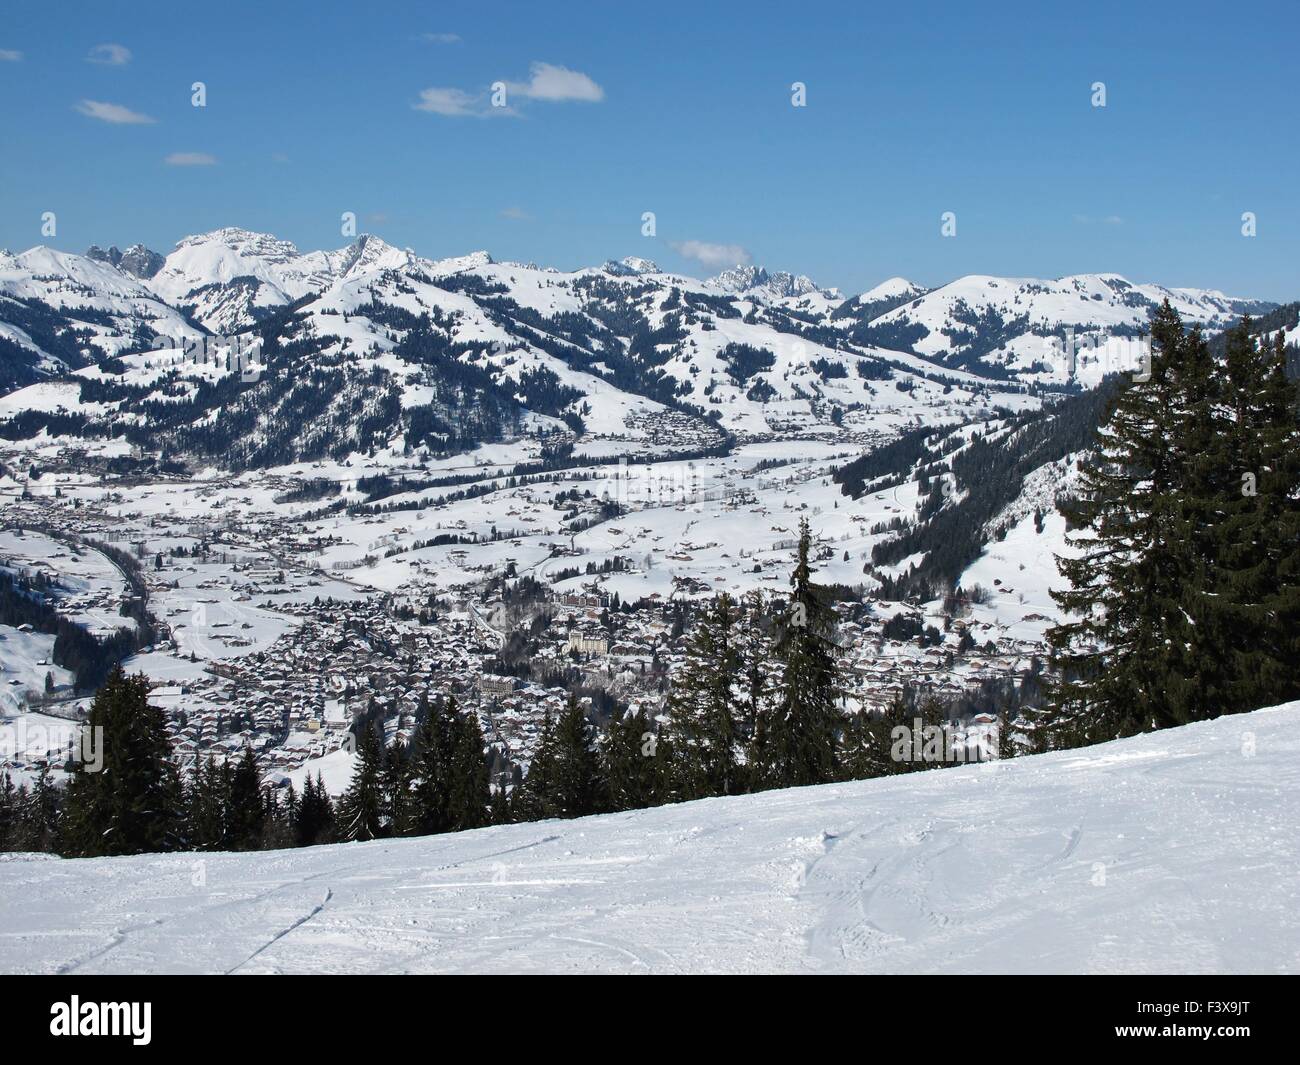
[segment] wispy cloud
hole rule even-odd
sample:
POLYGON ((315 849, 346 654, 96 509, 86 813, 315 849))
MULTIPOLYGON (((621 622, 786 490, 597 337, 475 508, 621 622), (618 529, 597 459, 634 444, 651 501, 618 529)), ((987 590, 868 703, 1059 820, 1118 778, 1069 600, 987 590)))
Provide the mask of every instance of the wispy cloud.
POLYGON ((586 74, 560 66, 542 62, 533 62, 530 67, 531 78, 524 83, 506 82, 509 92, 526 98, 550 102, 565 102, 569 101, 598 102, 604 99, 604 89, 586 74))
POLYGON ((508 207, 501 210, 499 213, 502 218, 513 220, 522 221, 530 220, 531 216, 521 208, 517 207, 508 207))
POLYGON ((216 165, 217 159, 210 154, 199 152, 178 152, 169 154, 164 160, 167 165, 174 166, 209 166, 216 165))
POLYGON ((515 101, 564 102, 598 102, 604 99, 604 89, 586 74, 563 67, 542 62, 536 62, 530 65, 530 78, 526 81, 494 81, 492 90, 473 93, 454 87, 436 87, 422 90, 419 102, 412 105, 415 109, 450 117, 519 116, 513 105, 515 101), (504 86, 504 107, 499 97, 496 106, 492 106, 492 100, 504 86))
POLYGON ((739 265, 748 265, 751 261, 751 255, 743 246, 731 244, 720 244, 690 240, 677 242, 669 242, 670 247, 683 257, 696 261, 706 268, 714 269, 739 265))
POLYGON ((23 54, 20 50, 4 49, 0 49, 0 61, 7 62, 20 62, 23 58, 23 54))
POLYGON ((483 94, 474 95, 457 88, 426 88, 420 94, 420 101, 412 105, 415 109, 450 117, 483 117, 493 110, 483 94))
POLYGON ((424 42, 434 44, 452 44, 461 43, 462 39, 458 34, 452 33, 422 33, 419 38, 424 42))
POLYGON ((1076 214, 1072 217, 1076 223, 1082 225, 1091 225, 1099 223, 1110 226, 1117 226, 1124 224, 1124 219, 1120 216, 1111 214, 1099 219, 1087 214, 1076 214))
POLYGON ((132 58, 132 52, 123 45, 114 43, 105 43, 94 46, 87 57, 87 62, 111 66, 123 66, 129 64, 132 58))
POLYGON ((133 111, 119 104, 84 99, 74 106, 77 111, 89 117, 112 124, 151 124, 157 122, 153 117, 133 111))

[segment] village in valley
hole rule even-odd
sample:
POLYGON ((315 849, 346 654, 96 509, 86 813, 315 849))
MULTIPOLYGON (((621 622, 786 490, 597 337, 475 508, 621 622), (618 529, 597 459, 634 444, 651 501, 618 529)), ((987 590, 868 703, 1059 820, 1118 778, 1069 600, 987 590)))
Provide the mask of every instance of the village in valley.
MULTIPOLYGON (((382 720, 389 741, 410 739, 424 700, 449 700, 478 715, 497 784, 516 784, 533 756, 546 714, 556 717, 574 692, 597 725, 630 708, 661 716, 672 678, 685 657, 696 610, 719 591, 777 599, 787 591, 798 517, 812 515, 817 568, 845 587, 863 570, 873 506, 883 517, 904 507, 898 488, 860 505, 842 497, 826 476, 839 455, 812 441, 800 455, 773 458, 769 445, 753 445, 757 457, 574 469, 533 482, 490 479, 491 493, 441 506, 323 508, 298 501, 307 472, 257 480, 225 478, 185 486, 187 505, 177 509, 178 485, 100 482, 91 487, 73 467, 26 483, 6 507, 0 567, 51 581, 60 612, 90 616, 102 633, 121 623, 130 577, 90 544, 110 544, 144 588, 152 635, 124 664, 150 678, 151 701, 165 711, 179 759, 232 758, 251 747, 267 782, 281 786, 320 773, 330 791, 342 792, 350 780, 357 717, 382 720), (728 535, 738 523, 748 538, 728 535)), ((955 700, 985 684, 1013 682, 1040 669, 1044 616, 1015 589, 1003 586, 1009 560, 985 559, 988 585, 982 594, 930 602, 884 602, 862 593, 835 602, 844 707, 879 710, 906 691, 955 700)), ((52 637, 26 632, 9 637, 36 641, 30 664, 6 663, 10 719, 73 723, 90 701, 52 661, 52 637)), ((66 753, 66 727, 47 748, 0 750, 6 768, 20 775, 60 765, 66 753)))

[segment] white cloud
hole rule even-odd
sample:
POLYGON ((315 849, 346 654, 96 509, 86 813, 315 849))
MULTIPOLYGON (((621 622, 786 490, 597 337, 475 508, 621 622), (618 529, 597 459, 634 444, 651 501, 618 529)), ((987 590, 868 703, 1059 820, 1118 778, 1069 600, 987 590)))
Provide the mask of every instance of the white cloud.
POLYGON ((83 99, 74 108, 84 115, 112 124, 151 124, 157 121, 150 116, 135 112, 121 105, 105 102, 83 99))
POLYGON ((420 93, 420 102, 412 105, 415 109, 453 117, 480 116, 485 113, 482 97, 472 95, 458 88, 427 88, 420 93))
POLYGON ((501 217, 506 219, 522 221, 530 220, 530 216, 522 208, 516 207, 508 207, 503 209, 499 212, 501 217))
POLYGON ((101 65, 116 66, 124 66, 132 60, 132 53, 124 46, 114 43, 105 43, 94 46, 87 57, 87 61, 101 65))
POLYGON ((1073 217, 1076 223, 1082 225, 1092 225, 1098 222, 1110 226, 1122 225, 1125 221, 1121 216, 1115 215, 1108 215, 1102 218, 1098 219, 1086 214, 1075 214, 1073 217))
MULTIPOLYGON (((605 91, 586 74, 543 62, 534 62, 530 67, 530 79, 525 82, 501 82, 505 89, 505 101, 532 100, 547 102, 581 101, 596 102, 603 100, 605 91)), ((454 87, 427 88, 420 93, 420 101, 412 105, 415 109, 451 117, 517 116, 518 112, 511 106, 490 106, 491 98, 487 92, 473 94, 454 87)))
POLYGON ((168 155, 164 160, 166 164, 173 166, 211 166, 217 163, 216 158, 208 153, 194 152, 176 152, 168 155))
POLYGON ((551 102, 575 101, 598 102, 604 99, 604 90, 587 75, 564 67, 535 61, 530 67, 531 79, 524 83, 507 83, 508 91, 527 98, 551 102))
POLYGON ((452 33, 422 33, 420 39, 427 43, 440 44, 452 44, 461 43, 462 39, 458 34, 452 33))
POLYGON ((683 257, 694 260, 707 268, 714 269, 749 264, 752 256, 744 247, 737 245, 711 243, 692 240, 678 242, 669 242, 670 247, 683 257))
POLYGON ((21 51, 9 49, 0 49, 0 61, 9 62, 20 62, 23 58, 23 54, 21 51))

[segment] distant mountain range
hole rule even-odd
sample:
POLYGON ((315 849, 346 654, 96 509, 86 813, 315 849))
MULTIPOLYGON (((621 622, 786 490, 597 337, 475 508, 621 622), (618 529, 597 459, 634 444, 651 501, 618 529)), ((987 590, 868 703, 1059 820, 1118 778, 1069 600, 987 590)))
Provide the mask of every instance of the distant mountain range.
POLYGON ((667 272, 638 256, 572 272, 495 260, 485 252, 434 261, 367 235, 338 250, 305 252, 274 236, 230 228, 185 238, 165 257, 139 245, 77 255, 40 247, 18 254, 0 253, 0 392, 0 434, 12 440, 47 435, 76 437, 104 450, 112 439, 238 468, 366 450, 420 454, 535 432, 705 446, 724 438, 890 431, 922 420, 962 421, 962 408, 1023 402, 1040 393, 1094 385, 1113 365, 1102 352, 1142 333, 1153 307, 1168 298, 1186 319, 1219 330, 1242 314, 1267 315, 1277 305, 1209 291, 1134 284, 1112 273, 1047 280, 969 276, 932 290, 898 277, 850 298, 788 273, 741 265, 704 281, 667 272), (243 334, 261 345, 257 372, 175 351, 182 343, 243 334), (1057 358, 1052 345, 1068 333, 1098 340, 1076 359, 1057 358))

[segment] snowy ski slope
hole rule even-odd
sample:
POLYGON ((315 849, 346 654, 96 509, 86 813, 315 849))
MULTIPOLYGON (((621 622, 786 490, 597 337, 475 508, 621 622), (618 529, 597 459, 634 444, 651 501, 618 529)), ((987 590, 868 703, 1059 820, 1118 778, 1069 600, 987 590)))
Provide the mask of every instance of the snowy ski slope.
POLYGON ((270 853, 183 855, 73 861, 19 856, 0 859, 0 971, 45 973, 514 971, 519 972, 1294 972, 1300 969, 1300 836, 1300 702, 1084 750, 890 779, 703 801, 648 811, 493 828, 458 835, 270 853))

